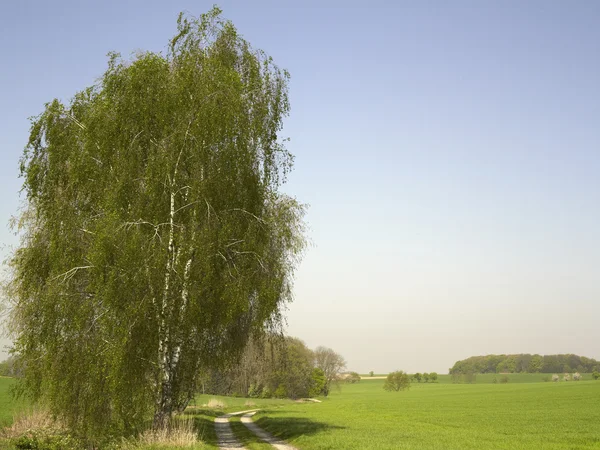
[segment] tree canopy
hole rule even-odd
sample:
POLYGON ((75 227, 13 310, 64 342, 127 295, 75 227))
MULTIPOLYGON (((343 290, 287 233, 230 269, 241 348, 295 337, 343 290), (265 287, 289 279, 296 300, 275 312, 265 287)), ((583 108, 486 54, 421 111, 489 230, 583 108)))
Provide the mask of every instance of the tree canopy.
POLYGON ((387 391, 395 391, 406 390, 410 388, 411 383, 411 379, 409 375, 400 369, 399 371, 392 372, 387 375, 383 388, 387 391))
POLYGON ((544 355, 519 354, 475 356, 463 360, 457 361, 450 370, 450 373, 513 373, 517 372, 538 373, 546 373, 569 372, 578 371, 582 373, 590 373, 596 370, 600 369, 600 363, 594 359, 572 354, 544 355))
POLYGON ((263 398, 277 397, 300 398, 327 394, 326 386, 327 382, 326 375, 323 370, 315 366, 314 352, 306 346, 304 342, 299 339, 287 336, 271 336, 267 335, 259 339, 253 338, 246 347, 242 357, 237 364, 221 369, 214 369, 203 375, 203 392, 209 394, 258 397, 263 398))
POLYGON ((216 8, 197 19, 181 15, 167 54, 142 52, 129 61, 110 53, 107 70, 96 84, 76 94, 68 105, 53 99, 33 122, 20 167, 27 202, 18 224, 22 243, 11 259, 12 277, 8 287, 15 352, 26 369, 19 391, 45 401, 77 431, 92 440, 109 432, 126 433, 138 431, 148 417, 154 417, 155 426, 164 426, 173 412, 184 409, 196 390, 197 375, 202 368, 216 367, 239 356, 251 334, 279 327, 283 305, 291 299, 292 274, 304 246, 303 206, 279 190, 294 162, 278 135, 289 110, 287 72, 278 68, 266 54, 251 47, 216 8))
POLYGON ((325 391, 325 395, 328 395, 332 385, 337 383, 339 381, 341 372, 346 368, 346 360, 332 349, 324 346, 320 346, 315 349, 314 353, 315 367, 316 367, 322 370, 326 378, 325 391))

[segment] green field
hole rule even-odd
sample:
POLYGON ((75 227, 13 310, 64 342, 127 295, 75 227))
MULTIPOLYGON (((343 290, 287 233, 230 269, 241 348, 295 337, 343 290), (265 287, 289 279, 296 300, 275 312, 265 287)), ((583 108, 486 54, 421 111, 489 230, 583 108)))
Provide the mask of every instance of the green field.
MULTIPOLYGON (((476 374, 475 384, 488 383, 492 383, 495 378, 497 383, 501 383, 501 377, 508 377, 508 383, 532 383, 543 382, 547 380, 551 380, 553 374, 543 373, 518 373, 500 374, 489 373, 485 374, 476 374)), ((438 375, 438 383, 453 383, 451 375, 438 375)), ((592 375, 590 374, 582 374, 582 381, 593 380, 592 375)), ((563 374, 559 374, 561 381, 563 374)))
MULTIPOLYGON (((528 383, 543 382, 551 379, 553 374, 545 373, 513 373, 503 374, 487 373, 485 374, 475 374, 475 384, 488 383, 493 383, 495 378, 497 383, 501 383, 501 378, 505 376, 508 377, 508 383, 528 383)), ((439 374, 436 383, 446 384, 453 383, 452 376, 447 374, 439 374)), ((584 374, 582 376, 582 380, 592 380, 592 374, 584 374)), ((371 381, 368 374, 360 376, 367 381, 371 381)), ((376 374, 374 377, 384 377, 385 375, 376 374)), ((419 383, 413 381, 413 385, 418 385, 419 383)), ((562 380, 563 374, 558 374, 562 380)), ((423 380, 420 384, 424 384, 423 380)))
MULTIPOLYGON (((592 381, 589 376, 578 382, 538 382, 545 374, 511 374, 507 384, 492 383, 493 375, 478 375, 475 384, 453 384, 449 376, 440 376, 440 383, 414 383, 408 392, 387 392, 383 390, 383 379, 363 380, 356 384, 345 384, 340 391, 335 391, 321 403, 297 403, 289 400, 232 398, 203 395, 197 397, 195 403, 186 413, 186 417, 193 419, 206 448, 216 448, 216 437, 213 424, 214 417, 227 412, 260 408, 261 412, 255 416, 255 423, 303 450, 318 449, 569 449, 600 448, 600 381, 592 381), (205 406, 212 398, 224 402, 223 407, 211 408, 205 406)), ((14 403, 7 391, 13 380, 0 377, 0 421, 5 424, 9 423, 15 411, 24 406, 14 403)), ((239 418, 232 418, 232 427, 238 438, 250 450, 273 448, 260 441, 239 422, 239 418)))
POLYGON ((382 389, 383 380, 364 380, 357 384, 344 386, 342 390, 319 404, 291 404, 281 408, 272 408, 257 415, 256 423, 302 449, 561 449, 600 448, 600 382, 590 381, 550 383, 466 384, 431 384, 417 383, 407 392, 387 392, 382 389))

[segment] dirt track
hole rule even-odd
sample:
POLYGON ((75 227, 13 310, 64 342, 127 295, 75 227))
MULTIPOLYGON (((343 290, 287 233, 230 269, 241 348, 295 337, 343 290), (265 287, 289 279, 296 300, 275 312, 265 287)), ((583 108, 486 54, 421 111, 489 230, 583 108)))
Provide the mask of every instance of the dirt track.
POLYGON ((219 448, 226 450, 241 449, 245 448, 237 439, 234 434, 229 423, 229 417, 236 415, 242 415, 241 422, 261 440, 270 444, 278 450, 297 450, 296 448, 277 438, 261 428, 253 422, 252 417, 258 410, 247 410, 226 414, 215 419, 215 428, 217 435, 219 448))

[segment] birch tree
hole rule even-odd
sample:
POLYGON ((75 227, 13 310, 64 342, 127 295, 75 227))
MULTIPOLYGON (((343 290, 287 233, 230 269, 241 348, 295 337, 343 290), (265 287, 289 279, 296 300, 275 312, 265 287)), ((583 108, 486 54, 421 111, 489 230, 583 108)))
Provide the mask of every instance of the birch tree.
POLYGON ((156 428, 165 426, 172 414, 185 408, 195 391, 198 371, 236 359, 251 334, 279 326, 283 304, 291 299, 292 276, 304 245, 303 206, 280 191, 294 160, 278 136, 289 110, 287 72, 278 68, 266 54, 251 47, 216 8, 197 19, 181 15, 167 53, 145 52, 126 62, 116 53, 109 54, 108 68, 97 84, 77 93, 68 105, 53 99, 33 122, 20 167, 26 203, 18 224, 22 243, 11 259, 12 279, 8 286, 15 351, 26 370, 19 391, 47 403, 79 433, 92 441, 108 434, 135 433, 149 417, 156 428))

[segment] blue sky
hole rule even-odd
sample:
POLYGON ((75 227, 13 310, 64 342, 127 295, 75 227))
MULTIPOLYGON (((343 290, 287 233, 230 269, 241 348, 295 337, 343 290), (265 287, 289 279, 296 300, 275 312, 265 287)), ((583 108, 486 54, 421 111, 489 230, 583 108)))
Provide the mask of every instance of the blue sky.
MULTIPOLYGON (((309 346, 326 345, 345 355, 351 370, 384 372, 396 369, 445 372, 456 360, 476 354, 524 352, 550 353, 571 352, 599 359, 600 268, 600 2, 526 1, 416 1, 412 2, 304 1, 222 1, 224 14, 254 46, 263 49, 292 74, 290 89, 292 111, 282 135, 291 137, 290 149, 296 156, 296 167, 285 190, 310 205, 308 218, 313 243, 297 273, 296 299, 288 311, 288 332, 305 340, 309 346)), ((40 113, 44 103, 56 97, 66 100, 96 80, 106 68, 106 52, 116 50, 126 56, 138 49, 164 51, 180 9, 197 15, 210 9, 212 2, 196 1, 62 1, 23 1, 0 2, 0 53, 4 59, 0 73, 0 243, 9 246, 17 242, 5 224, 18 209, 18 160, 28 136, 28 117, 40 113)))

